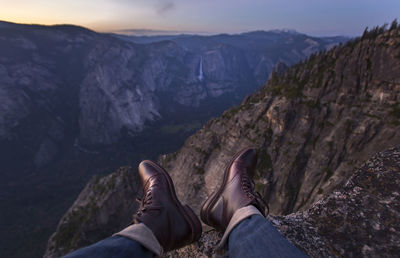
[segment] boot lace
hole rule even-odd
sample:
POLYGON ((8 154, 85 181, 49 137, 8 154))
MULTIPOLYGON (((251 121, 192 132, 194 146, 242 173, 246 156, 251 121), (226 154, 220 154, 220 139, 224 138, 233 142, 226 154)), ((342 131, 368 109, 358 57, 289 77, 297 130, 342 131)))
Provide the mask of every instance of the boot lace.
POLYGON ((134 216, 135 221, 136 220, 142 216, 142 215, 148 211, 155 210, 159 210, 162 208, 161 206, 153 205, 152 206, 153 202, 152 190, 150 187, 146 192, 144 198, 142 199, 138 197, 136 199, 137 203, 138 201, 140 205, 138 210, 134 216))
POLYGON ((255 190, 255 184, 253 180, 245 173, 242 178, 242 188, 248 197, 253 200, 255 205, 264 210, 265 216, 269 214, 269 207, 268 205, 262 197, 260 193, 255 190))

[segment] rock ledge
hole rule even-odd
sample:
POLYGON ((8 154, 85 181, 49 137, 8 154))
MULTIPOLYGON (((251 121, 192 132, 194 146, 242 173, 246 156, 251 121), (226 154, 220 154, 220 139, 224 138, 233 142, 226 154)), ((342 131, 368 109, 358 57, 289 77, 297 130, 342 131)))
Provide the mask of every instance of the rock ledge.
MULTIPOLYGON (((337 256, 356 257, 364 256, 371 257, 396 257, 400 252, 400 192, 399 188, 400 182, 400 146, 391 149, 377 154, 361 166, 349 180, 346 184, 313 205, 310 209, 285 216, 269 216, 268 218, 279 230, 282 234, 311 257, 333 257, 337 256)), ((220 239, 221 235, 214 231, 204 232, 199 242, 168 254, 169 257, 209 257, 215 255, 214 249, 220 239)))

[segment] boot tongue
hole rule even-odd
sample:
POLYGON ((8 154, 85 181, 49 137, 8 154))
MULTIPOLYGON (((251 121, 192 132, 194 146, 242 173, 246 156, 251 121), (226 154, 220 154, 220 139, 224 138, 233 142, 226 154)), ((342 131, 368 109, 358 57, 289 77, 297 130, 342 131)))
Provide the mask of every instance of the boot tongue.
POLYGON ((150 161, 142 161, 139 165, 139 178, 140 176, 142 187, 145 192, 150 185, 146 185, 149 183, 148 182, 151 177, 158 174, 158 172, 154 167, 150 161), (146 189, 145 188, 146 186, 146 189))
POLYGON ((240 172, 242 174, 246 174, 251 178, 253 177, 257 162, 257 153, 255 149, 247 148, 249 149, 245 149, 238 153, 236 157, 232 160, 229 169, 230 170, 228 174, 228 181, 232 180, 238 173, 236 172, 240 172))
POLYGON ((242 164, 240 165, 247 169, 247 171, 251 173, 249 175, 251 179, 253 175, 252 174, 254 171, 256 167, 257 161, 257 153, 255 149, 246 149, 242 154, 237 157, 235 161, 242 164))

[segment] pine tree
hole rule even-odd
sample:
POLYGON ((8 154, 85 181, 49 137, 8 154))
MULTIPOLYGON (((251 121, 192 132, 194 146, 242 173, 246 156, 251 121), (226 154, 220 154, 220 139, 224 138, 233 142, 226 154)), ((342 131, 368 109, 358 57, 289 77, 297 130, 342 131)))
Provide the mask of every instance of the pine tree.
POLYGON ((394 30, 398 28, 399 24, 398 26, 398 22, 397 19, 394 19, 391 24, 390 29, 390 30, 394 30))
POLYGON ((368 26, 367 26, 364 31, 362 35, 362 39, 366 39, 368 37, 369 29, 368 31, 368 26))

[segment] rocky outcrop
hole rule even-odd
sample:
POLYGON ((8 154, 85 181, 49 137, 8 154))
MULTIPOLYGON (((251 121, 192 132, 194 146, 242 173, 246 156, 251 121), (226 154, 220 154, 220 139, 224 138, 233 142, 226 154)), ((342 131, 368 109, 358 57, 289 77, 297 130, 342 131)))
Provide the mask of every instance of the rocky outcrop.
POLYGON ((219 185, 225 167, 234 153, 247 146, 254 146, 258 148, 260 161, 256 172, 256 185, 270 205, 272 215, 280 215, 310 208, 312 204, 344 183, 351 175, 352 169, 375 153, 400 142, 400 80, 398 71, 400 70, 400 30, 396 29, 384 32, 371 38, 365 37, 352 41, 342 47, 336 47, 325 53, 311 56, 306 62, 295 65, 289 69, 281 76, 273 74, 267 84, 256 93, 245 99, 242 104, 224 112, 221 117, 209 121, 195 134, 187 139, 184 145, 179 151, 161 157, 160 162, 170 172, 175 183, 179 186, 177 193, 180 198, 198 210, 201 204, 219 185))
MULTIPOLYGON (((285 216, 269 216, 268 218, 279 231, 289 240, 311 257, 396 257, 400 251, 400 195, 398 187, 400 180, 400 145, 398 147, 385 151, 374 156, 365 163, 353 174, 348 182, 313 205, 310 209, 285 216)), ((215 247, 222 236, 214 231, 210 231, 203 234, 201 240, 187 247, 169 253, 169 257, 209 257, 215 254, 215 247)))

